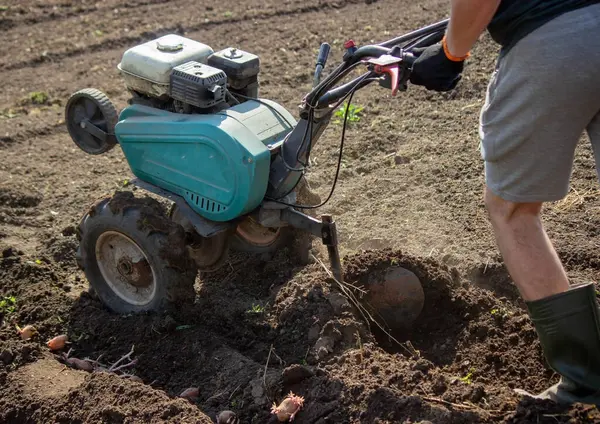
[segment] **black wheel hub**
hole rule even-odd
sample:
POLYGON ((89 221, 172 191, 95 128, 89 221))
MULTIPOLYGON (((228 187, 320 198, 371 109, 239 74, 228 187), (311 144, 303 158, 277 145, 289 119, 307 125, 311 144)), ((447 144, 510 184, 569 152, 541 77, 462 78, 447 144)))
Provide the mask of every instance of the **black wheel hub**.
POLYGON ((116 138, 114 134, 115 126, 118 118, 116 109, 107 96, 95 89, 86 89, 73 94, 68 101, 65 110, 65 120, 71 137, 78 147, 90 154, 98 154, 103 153, 111 149, 116 143, 116 138))

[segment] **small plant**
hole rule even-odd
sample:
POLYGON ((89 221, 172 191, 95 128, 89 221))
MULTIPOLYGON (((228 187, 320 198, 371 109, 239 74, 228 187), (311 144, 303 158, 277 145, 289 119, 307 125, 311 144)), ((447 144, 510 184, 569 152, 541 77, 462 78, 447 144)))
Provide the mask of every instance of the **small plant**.
POLYGON ((14 313, 16 310, 16 297, 14 296, 6 296, 8 297, 4 297, 0 298, 0 313, 7 315, 14 313))
POLYGON ((37 91, 29 93, 28 97, 29 101, 33 104, 42 105, 47 103, 49 99, 49 95, 45 92, 41 91, 37 91))
POLYGON ((93 34, 97 37, 102 37, 104 34, 105 33, 101 30, 98 29, 93 32, 93 34))
POLYGON ((4 5, 0 5, 0 11, 7 11, 9 8, 9 6, 4 5))
POLYGON ((399 263, 397 259, 393 258, 392 260, 391 258, 391 265, 393 266, 397 266, 399 263))
POLYGON ((471 369, 471 371, 464 377, 460 378, 460 380, 469 385, 472 384, 473 371, 475 370, 471 369))
POLYGON ((255 314, 259 314, 264 312, 265 310, 264 306, 258 305, 253 305, 250 310, 247 311, 247 313, 255 314))
POLYGON ((233 16, 233 12, 229 11, 225 11, 223 15, 226 18, 231 18, 233 16))
POLYGON ((490 311, 491 315, 500 317, 504 319, 505 318, 509 316, 511 314, 504 308, 495 308, 490 311))
POLYGON ((356 122, 360 121, 360 116, 359 116, 364 109, 364 107, 353 104, 349 104, 345 101, 344 104, 337 109, 334 114, 337 118, 335 122, 339 123, 343 122, 347 110, 347 120, 350 122, 356 122))
POLYGON ((0 113, 0 117, 11 119, 16 117, 19 116, 19 112, 17 110, 13 109, 6 109, 1 112, 0 113))

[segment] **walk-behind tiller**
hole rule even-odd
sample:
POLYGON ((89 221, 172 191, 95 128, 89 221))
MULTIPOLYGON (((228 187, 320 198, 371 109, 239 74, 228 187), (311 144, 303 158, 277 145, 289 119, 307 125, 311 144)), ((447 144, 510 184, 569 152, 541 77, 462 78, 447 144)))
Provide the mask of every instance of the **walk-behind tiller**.
MULTIPOLYGON (((357 46, 351 41, 346 43, 342 62, 325 77, 321 78, 330 50, 329 44, 322 44, 318 55, 313 88, 302 100, 298 121, 278 103, 258 97, 259 57, 233 47, 215 52, 208 46, 177 35, 168 35, 131 48, 125 52, 118 67, 132 96, 120 114, 105 94, 95 89, 85 89, 72 94, 66 106, 66 124, 73 141, 88 154, 102 154, 119 144, 136 179, 130 182, 141 189, 167 199, 172 206, 166 214, 160 203, 149 197, 137 198, 130 192, 121 192, 95 203, 84 216, 79 226, 78 262, 92 287, 106 306, 118 313, 162 310, 194 299, 194 281, 198 271, 209 272, 218 269, 225 261, 229 250, 263 253, 291 246, 299 257, 308 255, 311 236, 319 237, 327 248, 332 272, 337 280, 343 281, 335 223, 331 216, 323 215, 318 219, 299 211, 313 210, 325 204, 333 195, 340 167, 346 124, 344 119, 336 174, 329 196, 322 202, 315 201, 304 176, 312 149, 328 124, 333 113, 345 100, 350 104, 355 91, 375 81, 396 93, 406 89, 416 49, 441 41, 448 21, 443 21, 376 45, 357 46), (367 72, 341 85, 342 79, 358 68, 366 68, 367 72)), ((367 287, 367 300, 392 329, 410 324, 420 314, 424 301, 423 290, 416 276, 404 269, 391 267, 384 279, 367 287)))

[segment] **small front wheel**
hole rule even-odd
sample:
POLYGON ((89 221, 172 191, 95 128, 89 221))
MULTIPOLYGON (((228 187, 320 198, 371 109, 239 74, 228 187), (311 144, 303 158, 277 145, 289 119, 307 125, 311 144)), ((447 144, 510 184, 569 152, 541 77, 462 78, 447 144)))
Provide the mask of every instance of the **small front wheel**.
POLYGON ((104 304, 113 311, 119 313, 133 313, 147 311, 161 311, 175 307, 180 308, 182 304, 193 303, 195 297, 194 284, 197 271, 193 262, 189 257, 185 243, 185 234, 182 228, 167 217, 159 203, 149 198, 134 198, 133 193, 123 192, 97 202, 83 218, 79 227, 80 244, 77 256, 78 262, 90 284, 104 304))

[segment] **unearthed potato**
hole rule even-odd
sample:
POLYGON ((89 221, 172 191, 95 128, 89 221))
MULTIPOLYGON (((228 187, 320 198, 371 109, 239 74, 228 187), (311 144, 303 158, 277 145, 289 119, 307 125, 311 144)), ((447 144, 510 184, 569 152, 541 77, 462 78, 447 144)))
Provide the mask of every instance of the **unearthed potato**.
POLYGON ((186 389, 178 396, 185 398, 191 401, 193 401, 197 399, 199 395, 199 389, 196 387, 191 387, 186 389))
POLYGON ((19 333, 22 339, 23 340, 27 340, 34 336, 37 332, 36 328, 32 325, 28 325, 23 328, 18 330, 19 333))
POLYGON ((94 370, 93 366, 90 362, 76 358, 69 358, 65 361, 74 368, 77 369, 86 371, 91 372, 94 370))
POLYGON ((50 340, 47 344, 51 351, 63 349, 68 339, 66 335, 59 335, 50 340))
POLYGON ((304 398, 300 396, 296 396, 292 392, 277 406, 274 402, 272 408, 271 413, 276 415, 280 422, 293 421, 295 416, 302 407, 304 402, 304 398))

